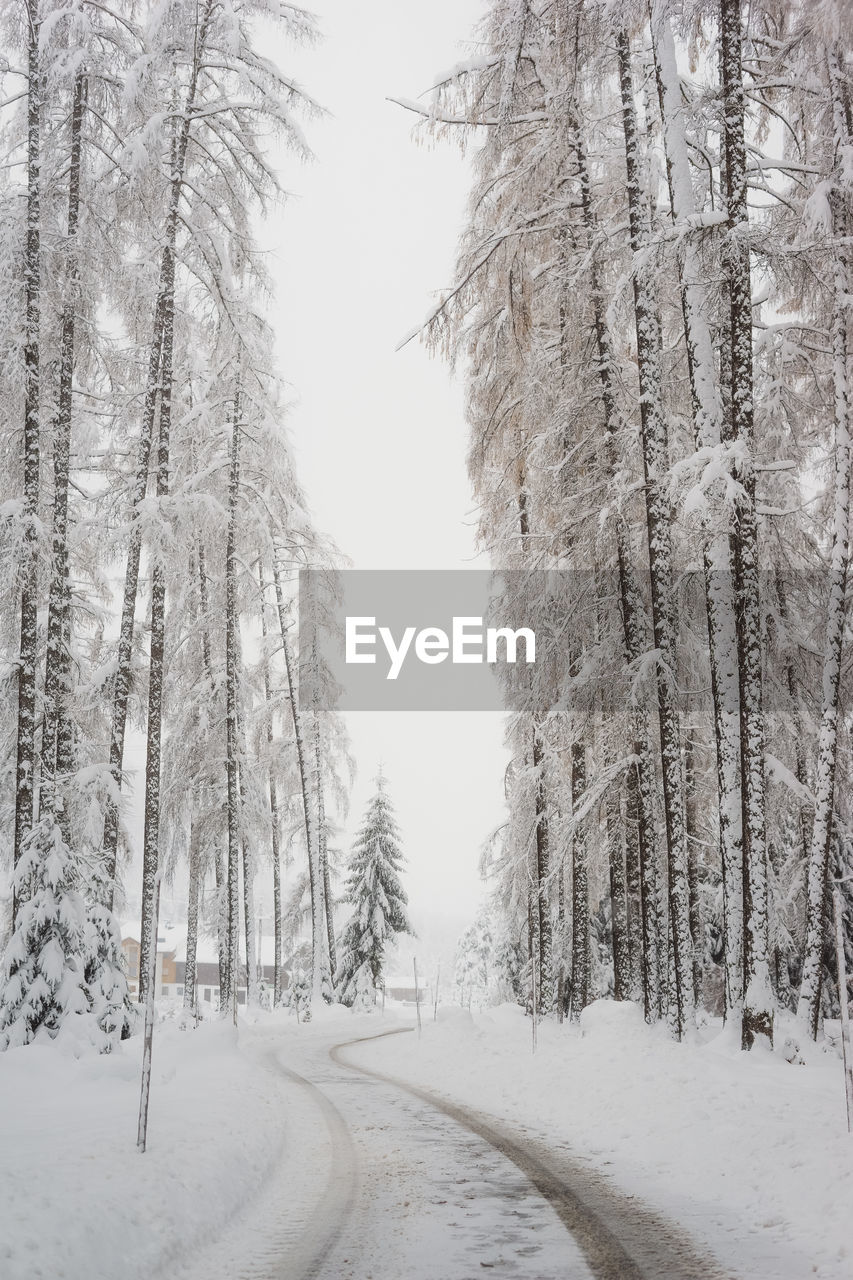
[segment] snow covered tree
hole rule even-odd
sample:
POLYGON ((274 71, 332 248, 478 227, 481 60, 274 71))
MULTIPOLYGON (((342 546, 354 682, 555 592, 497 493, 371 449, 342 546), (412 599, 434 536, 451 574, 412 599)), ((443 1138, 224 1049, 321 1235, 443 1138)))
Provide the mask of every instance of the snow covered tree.
POLYGON ((495 1002, 504 992, 496 993, 494 984, 497 977, 505 978, 503 971, 498 975, 499 964, 502 969, 509 967, 511 975, 512 958, 511 953, 502 952, 499 961, 496 957, 490 910, 486 907, 480 911, 474 923, 468 927, 458 940, 454 965, 454 983, 458 989, 460 1005, 470 1007, 472 1000, 479 1004, 495 1002))
POLYGON ((354 843, 349 862, 344 898, 354 909, 339 941, 339 959, 335 982, 342 1003, 357 1008, 371 1008, 374 1002, 376 989, 381 986, 386 950, 398 934, 412 933, 407 914, 407 897, 400 878, 403 862, 399 834, 384 776, 380 773, 376 780, 377 790, 367 807, 363 823, 354 843))
POLYGON ((498 570, 521 569, 514 612, 532 618, 539 603, 536 571, 558 569, 554 614, 538 639, 535 681, 504 681, 512 762, 507 774, 508 815, 488 865, 505 929, 526 941, 528 999, 539 973, 559 984, 560 1006, 573 1011, 609 985, 611 952, 614 994, 642 995, 647 1020, 665 1016, 678 1036, 688 1032, 696 1003, 723 1010, 739 1027, 743 1049, 773 1034, 775 1001, 789 1005, 802 970, 801 1019, 816 1033, 827 973, 826 890, 835 843, 848 829, 849 748, 839 729, 844 703, 849 495, 849 175, 851 72, 843 2, 744 5, 738 0, 695 6, 578 0, 491 0, 478 28, 476 53, 436 84, 430 105, 404 102, 438 136, 455 132, 474 153, 473 187, 453 280, 422 329, 429 342, 465 370, 470 432, 469 470, 478 506, 480 540, 498 570), (810 511, 802 505, 818 474, 825 483, 810 511))
MULTIPOLYGON (((40 1013, 44 975, 26 959, 37 940, 24 897, 37 901, 40 920, 82 909, 80 929, 55 933, 68 974, 58 977, 55 946, 41 946, 66 995, 75 974, 87 1012, 107 1039, 130 1022, 114 908, 122 897, 121 856, 130 843, 122 825, 123 747, 130 723, 147 734, 141 974, 156 935, 155 885, 160 870, 189 873, 188 966, 206 915, 217 930, 231 902, 231 967, 223 929, 220 974, 226 993, 238 967, 235 926, 243 925, 251 988, 255 977, 253 887, 276 819, 255 776, 274 777, 274 808, 290 816, 297 787, 292 740, 273 674, 266 693, 250 653, 263 598, 250 567, 260 555, 266 577, 292 572, 299 531, 311 530, 283 434, 283 403, 268 325, 247 298, 266 300, 269 282, 256 242, 256 215, 281 193, 268 142, 274 133, 302 157, 307 152, 295 115, 315 110, 309 99, 257 49, 257 20, 276 19, 289 38, 311 38, 315 22, 296 6, 246 0, 225 7, 209 0, 100 6, 85 0, 25 0, 0 14, 3 142, 11 161, 0 175, 0 258, 6 285, 0 305, 0 453, 2 640, 13 674, 2 686, 6 731, 0 803, 22 929, 12 931, 0 1004, 29 1039, 43 1021, 53 1032, 75 1001, 50 997, 40 1013), (225 866, 227 759, 232 761, 232 841, 239 856, 225 866), (268 732, 256 732, 272 698, 268 732), (205 882, 216 880, 213 912, 205 882), (239 372, 239 421, 232 412, 239 372)), ((328 777, 336 748, 315 734, 315 767, 328 777)))

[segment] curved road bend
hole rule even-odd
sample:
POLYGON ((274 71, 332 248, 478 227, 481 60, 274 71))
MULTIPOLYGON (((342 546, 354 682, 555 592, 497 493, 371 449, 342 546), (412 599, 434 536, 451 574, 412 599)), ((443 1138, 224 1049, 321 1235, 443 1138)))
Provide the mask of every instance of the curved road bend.
POLYGON ((673 1226, 575 1161, 504 1125, 422 1089, 362 1067, 348 1059, 347 1050, 378 1035, 336 1044, 316 1038, 287 1042, 287 1066, 282 1060, 284 1051, 258 1039, 249 1050, 281 1080, 289 1115, 282 1158, 267 1177, 262 1194, 184 1267, 170 1270, 171 1280, 471 1280, 488 1275, 517 1280, 728 1280, 728 1275, 673 1226))

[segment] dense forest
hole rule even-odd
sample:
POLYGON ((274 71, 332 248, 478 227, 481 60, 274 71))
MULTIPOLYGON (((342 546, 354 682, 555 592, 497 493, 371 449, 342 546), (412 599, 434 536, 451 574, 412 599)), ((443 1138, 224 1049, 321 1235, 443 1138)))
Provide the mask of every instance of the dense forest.
POLYGON ((838 889, 850 957, 853 892, 847 583, 849 548, 853 154, 849 6, 844 3, 589 3, 582 0, 502 0, 489 6, 475 55, 436 85, 429 103, 400 103, 425 118, 420 128, 472 148, 475 176, 454 280, 427 323, 426 336, 466 378, 470 435, 469 469, 479 507, 479 534, 496 567, 514 570, 502 604, 543 622, 534 675, 508 679, 508 819, 487 846, 483 866, 496 883, 492 919, 466 937, 458 969, 464 978, 484 952, 519 999, 573 1019, 599 994, 641 1001, 648 1021, 664 1018, 683 1037, 702 1009, 740 1019, 743 1048, 773 1034, 775 1010, 791 1010, 814 1037, 822 1014, 838 1011, 831 894, 838 889))
POLYGON ((324 788, 333 798, 348 767, 340 723, 294 698, 294 578, 299 566, 326 564, 335 551, 311 524, 284 431, 284 392, 265 311, 270 283, 257 239, 258 218, 283 195, 271 145, 308 157, 301 124, 320 109, 262 53, 264 25, 277 20, 293 42, 313 40, 312 17, 288 4, 176 0, 166 5, 58 0, 3 5, 2 307, 3 754, 2 831, 13 891, 2 925, 7 941, 0 1009, 0 1039, 9 1045, 60 1032, 69 1016, 105 1049, 134 1025, 117 925, 129 846, 125 778, 129 733, 144 734, 144 817, 139 1000, 144 1000, 155 961, 159 888, 163 876, 188 879, 187 1009, 194 1006, 195 949, 200 926, 219 936, 222 1009, 235 999, 242 928, 249 1001, 256 1000, 254 875, 272 878, 275 908, 275 1001, 281 998, 282 923, 295 906, 282 900, 280 866, 295 840, 306 864, 293 893, 309 895, 315 944, 304 960, 308 989, 318 990, 331 965, 324 935, 329 896, 324 788))
MULTIPOLYGON (((537 664, 507 674, 507 815, 482 853, 492 915, 464 944, 500 971, 501 990, 539 1015, 575 1019, 599 995, 635 1001, 682 1039, 705 1013, 738 1020, 744 1049, 772 1036, 782 1009, 812 1037, 840 1002, 831 920, 840 911, 853 969, 853 842, 848 621, 853 183, 853 105, 847 1, 491 0, 469 57, 419 101, 400 101, 422 131, 470 150, 473 185, 454 276, 420 333, 464 377, 480 541, 505 579, 503 606, 538 625, 537 664)), ((198 934, 217 938, 222 1012, 235 1008, 242 970, 250 1004, 258 1001, 253 888, 259 874, 273 882, 275 1004, 285 999, 284 967, 303 1014, 322 996, 367 1004, 380 971, 351 930, 336 940, 332 839, 351 771, 344 721, 325 696, 320 656, 299 651, 295 581, 300 568, 340 564, 335 546, 313 523, 292 461, 258 220, 283 195, 272 146, 308 158, 302 127, 320 108, 263 54, 265 24, 279 22, 293 42, 316 38, 311 15, 279 0, 21 1, 2 5, 0 424, 3 754, 0 829, 11 891, 4 905, 0 1040, 4 1048, 79 1027, 104 1050, 135 1027, 117 925, 132 840, 126 825, 130 739, 144 742, 140 1002, 152 988, 162 878, 188 884, 186 1009, 192 1009, 198 934), (298 668, 314 662, 313 698, 298 699, 298 668), (294 859, 288 896, 282 891, 282 863, 294 859)), ((408 929, 393 831, 381 859, 372 838, 355 854, 393 896, 392 931, 408 929)))

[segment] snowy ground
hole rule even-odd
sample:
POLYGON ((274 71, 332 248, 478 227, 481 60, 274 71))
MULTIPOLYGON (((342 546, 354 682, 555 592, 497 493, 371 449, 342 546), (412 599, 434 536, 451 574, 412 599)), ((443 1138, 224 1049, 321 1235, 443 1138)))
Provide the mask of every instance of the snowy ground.
POLYGON ((636 1007, 600 1002, 585 1012, 581 1031, 566 1026, 540 1025, 536 1056, 531 1054, 531 1024, 517 1008, 508 1006, 472 1017, 461 1009, 439 1009, 439 1022, 425 1021, 422 1040, 412 1036, 390 1038, 347 1051, 353 1061, 444 1094, 541 1137, 551 1148, 562 1146, 683 1228, 732 1274, 752 1280, 848 1280, 853 1271, 853 1137, 847 1134, 841 1059, 809 1044, 806 1065, 790 1065, 781 1054, 742 1054, 729 1033, 708 1029, 695 1047, 674 1045, 664 1027, 646 1028, 636 1007))
POLYGON ((97 1280, 121 1274, 124 1280, 155 1276, 182 1251, 193 1248, 240 1208, 281 1155, 285 1121, 276 1080, 246 1055, 232 1026, 215 1021, 192 1033, 179 1031, 174 1021, 159 1025, 154 1045, 149 1148, 144 1157, 136 1151, 141 1036, 108 1056, 70 1057, 57 1046, 30 1046, 0 1054, 0 1275, 5 1280, 97 1280))
POLYGON ((361 1017, 330 1009, 306 1027, 284 1013, 184 1032, 167 1020, 156 1031, 148 1152, 135 1151, 140 1039, 110 1057, 69 1058, 57 1045, 0 1054, 0 1275, 6 1280, 40 1279, 292 1280, 465 1280, 485 1273, 521 1280, 587 1280, 598 1277, 747 1277, 751 1280, 838 1280, 851 1274, 849 1208, 853 1195, 853 1141, 845 1132, 840 1060, 814 1051, 805 1067, 768 1055, 744 1060, 725 1035, 701 1046, 673 1046, 663 1029, 648 1030, 630 1009, 596 1005, 585 1016, 583 1029, 542 1026, 536 1056, 530 1053, 530 1022, 512 1007, 474 1016, 448 1008, 423 1030, 355 1044, 346 1042, 409 1026, 405 1012, 361 1017), (460 1105, 442 1108, 352 1067, 397 1077, 460 1105), (626 1245, 637 1266, 621 1268, 595 1235, 601 1222, 626 1245), (577 1234, 593 1269, 568 1231, 579 1211, 577 1234), (592 1205, 589 1223, 572 1197, 592 1205))

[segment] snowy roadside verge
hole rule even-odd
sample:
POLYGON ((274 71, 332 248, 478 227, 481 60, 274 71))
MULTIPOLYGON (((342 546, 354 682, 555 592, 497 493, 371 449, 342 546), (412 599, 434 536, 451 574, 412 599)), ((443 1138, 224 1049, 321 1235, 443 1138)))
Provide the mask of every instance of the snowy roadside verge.
POLYGON ((0 1275, 9 1280, 99 1280, 120 1275, 127 1280, 158 1274, 220 1228, 249 1199, 282 1151, 286 1120, 279 1081, 240 1047, 252 1043, 254 1032, 216 1021, 182 1032, 174 1022, 163 1021, 155 1032, 148 1149, 142 1157, 135 1147, 142 1040, 138 1036, 108 1056, 87 1055, 76 1060, 57 1045, 32 1045, 0 1054, 0 1275))
POLYGON ((549 1023, 540 1026, 537 1054, 530 1054, 530 1021, 513 1005, 471 1016, 460 1009, 440 1009, 438 1023, 425 1022, 423 1036, 396 1036, 346 1049, 347 1060, 422 1086, 497 1118, 594 1167, 682 1227, 735 1274, 748 1280, 847 1280, 853 1257, 849 1212, 853 1197, 853 1140, 845 1130, 843 1083, 839 1058, 812 1049, 805 1065, 789 1065, 781 1054, 742 1055, 730 1032, 717 1032, 698 1045, 674 1045, 664 1027, 646 1028, 636 1007, 600 1001, 585 1012, 581 1030, 549 1023))

